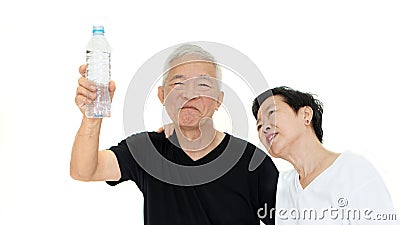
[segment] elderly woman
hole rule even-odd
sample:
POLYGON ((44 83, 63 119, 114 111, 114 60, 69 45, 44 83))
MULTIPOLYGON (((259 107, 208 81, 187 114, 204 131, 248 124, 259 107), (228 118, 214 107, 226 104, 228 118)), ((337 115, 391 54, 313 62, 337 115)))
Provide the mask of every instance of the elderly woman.
POLYGON ((327 150, 322 144, 323 135, 322 124, 322 118, 323 108, 321 103, 310 94, 297 91, 287 87, 278 87, 265 91, 254 100, 252 109, 257 122, 257 128, 260 140, 272 157, 284 159, 292 164, 294 169, 290 171, 280 173, 277 190, 277 200, 275 212, 276 216, 276 224, 400 224, 396 218, 395 211, 388 191, 381 177, 371 164, 364 158, 349 152, 338 153, 327 150))

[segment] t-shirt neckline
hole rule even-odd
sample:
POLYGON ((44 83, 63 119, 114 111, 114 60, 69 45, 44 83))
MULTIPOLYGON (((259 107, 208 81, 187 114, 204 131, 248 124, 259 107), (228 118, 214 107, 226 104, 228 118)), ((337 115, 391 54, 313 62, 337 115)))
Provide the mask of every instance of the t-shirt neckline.
POLYGON ((181 146, 175 146, 175 151, 180 155, 183 162, 179 162, 185 165, 195 166, 200 165, 202 165, 208 163, 219 157, 224 151, 227 147, 230 136, 229 134, 224 132, 224 137, 221 142, 217 145, 217 147, 204 156, 196 160, 194 160, 187 155, 180 147, 181 146))
POLYGON ((335 168, 338 163, 342 160, 343 156, 344 153, 339 153, 339 156, 335 159, 333 163, 322 172, 309 184, 308 184, 304 189, 300 183, 299 176, 299 175, 296 170, 296 177, 295 181, 296 189, 300 192, 304 192, 312 188, 318 181, 319 180, 327 174, 325 173, 329 173, 333 168, 335 168))

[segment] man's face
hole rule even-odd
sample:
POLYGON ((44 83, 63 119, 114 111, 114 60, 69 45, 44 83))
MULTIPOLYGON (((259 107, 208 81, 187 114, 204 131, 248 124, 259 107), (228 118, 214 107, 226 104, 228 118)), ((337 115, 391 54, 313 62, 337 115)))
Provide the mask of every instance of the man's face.
POLYGON ((218 91, 218 84, 216 78, 216 68, 213 63, 202 61, 189 61, 172 68, 167 75, 164 87, 159 87, 158 94, 160 100, 165 106, 170 118, 182 128, 198 128, 203 119, 211 119, 215 110, 217 110, 220 105, 223 98, 223 92, 218 91))

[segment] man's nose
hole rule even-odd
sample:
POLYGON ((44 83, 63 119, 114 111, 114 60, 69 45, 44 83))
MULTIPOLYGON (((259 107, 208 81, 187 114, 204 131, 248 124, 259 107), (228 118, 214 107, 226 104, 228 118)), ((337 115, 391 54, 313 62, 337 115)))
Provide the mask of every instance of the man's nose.
POLYGON ((182 95, 186 100, 191 99, 199 95, 199 94, 197 90, 194 82, 186 82, 182 90, 182 95))

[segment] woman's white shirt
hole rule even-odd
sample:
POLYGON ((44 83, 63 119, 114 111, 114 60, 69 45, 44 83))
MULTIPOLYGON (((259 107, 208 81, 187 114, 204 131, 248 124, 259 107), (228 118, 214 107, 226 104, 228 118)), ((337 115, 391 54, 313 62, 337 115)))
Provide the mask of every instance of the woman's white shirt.
POLYGON ((329 225, 355 224, 359 225, 366 224, 371 224, 400 225, 400 219, 396 214, 390 195, 382 179, 374 167, 364 158, 349 152, 345 152, 340 154, 333 164, 324 171, 310 183, 307 187, 303 189, 299 181, 299 175, 295 169, 287 172, 281 172, 279 176, 277 191, 277 199, 275 211, 276 221, 276 225, 301 225, 305 224, 310 225, 318 224, 329 225))

